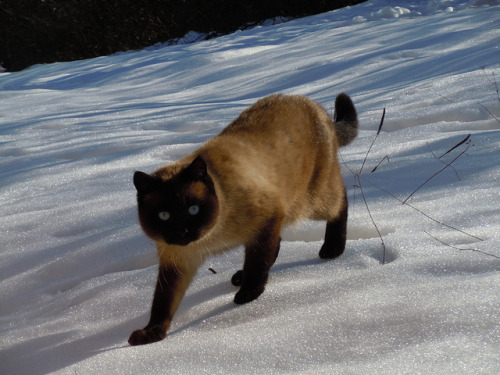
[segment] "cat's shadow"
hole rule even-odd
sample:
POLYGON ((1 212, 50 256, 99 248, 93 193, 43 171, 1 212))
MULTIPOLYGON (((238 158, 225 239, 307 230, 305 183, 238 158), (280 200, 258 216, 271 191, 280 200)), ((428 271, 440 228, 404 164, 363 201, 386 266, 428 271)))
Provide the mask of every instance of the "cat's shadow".
MULTIPOLYGON (((232 285, 229 276, 228 280, 222 281, 207 288, 202 289, 184 298, 181 305, 182 311, 188 311, 209 300, 223 296, 227 296, 227 302, 203 314, 195 319, 188 322, 169 332, 167 336, 172 336, 190 328, 195 327, 206 322, 207 320, 212 319, 227 312, 242 307, 233 302, 234 295, 240 288, 232 285)), ((325 263, 325 260, 318 258, 312 258, 310 259, 276 264, 271 268, 270 275, 270 282, 272 283, 273 274, 279 273, 289 269, 300 267, 306 267, 325 263)), ((258 300, 251 302, 258 303, 258 300)))
POLYGON ((168 333, 167 336, 172 336, 192 327, 194 327, 204 323, 208 319, 210 319, 238 307, 233 301, 234 293, 237 293, 238 288, 232 285, 229 279, 228 280, 220 282, 207 288, 204 288, 188 296, 184 297, 180 307, 183 311, 188 311, 205 302, 221 296, 228 296, 228 302, 211 310, 173 330, 168 333))

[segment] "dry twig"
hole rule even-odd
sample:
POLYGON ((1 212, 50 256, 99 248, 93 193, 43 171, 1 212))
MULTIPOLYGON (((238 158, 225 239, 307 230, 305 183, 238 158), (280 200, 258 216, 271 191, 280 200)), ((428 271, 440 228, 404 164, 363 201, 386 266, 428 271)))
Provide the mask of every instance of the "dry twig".
MULTIPOLYGON (((383 249, 382 264, 385 264, 386 254, 386 247, 383 238, 379 229, 378 228, 369 208, 367 201, 362 188, 360 177, 361 174, 371 149, 373 146, 381 131, 383 124, 385 116, 385 108, 384 108, 380 123, 375 137, 372 142, 366 154, 360 169, 357 173, 352 170, 344 163, 346 166, 355 177, 357 184, 354 186, 359 188, 366 208, 370 218, 374 226, 381 241, 381 244, 383 249)), ((379 166, 377 165, 372 172, 379 166)), ((380 164, 383 160, 379 164, 380 164)))
MULTIPOLYGON (((449 167, 453 168, 452 164, 469 149, 471 141, 471 134, 467 135, 464 139, 452 147, 438 158, 441 162, 441 158, 461 146, 465 144, 466 148, 462 151, 442 168, 430 177, 410 194, 407 198, 403 200, 399 198, 392 193, 374 183, 365 177, 361 175, 369 154, 373 146, 381 131, 385 115, 385 107, 383 113, 377 133, 368 150, 364 158, 361 168, 357 172, 350 168, 344 160, 344 165, 355 176, 355 184, 352 186, 359 188, 366 208, 371 221, 374 226, 381 241, 383 252, 382 264, 385 264, 386 254, 386 247, 383 238, 370 210, 362 186, 361 180, 365 181, 379 190, 387 194, 404 205, 409 207, 428 219, 448 228, 466 235, 479 241, 483 241, 483 239, 477 236, 438 220, 432 217, 409 203, 407 202, 413 195, 433 178, 449 167)), ((500 257, 483 251, 472 248, 461 248, 445 243, 432 235, 424 231, 427 234, 442 244, 455 249, 465 251, 471 251, 499 259, 500 257)), ((389 162, 389 157, 385 156, 372 170, 372 174, 386 158, 389 162)))
POLYGON ((458 247, 445 242, 439 239, 433 235, 425 231, 424 232, 435 240, 444 245, 452 248, 455 249, 463 251, 470 251, 479 253, 495 258, 500 259, 500 257, 493 254, 488 253, 483 251, 472 248, 460 248, 458 247))
POLYGON ((458 147, 466 141, 467 147, 457 156, 451 161, 449 162, 442 168, 431 176, 414 190, 403 202, 403 204, 407 202, 414 194, 424 186, 431 180, 442 172, 446 169, 451 166, 451 164, 455 161, 467 151, 470 146, 470 141, 467 141, 470 137, 470 133, 463 142, 462 140, 459 144, 458 144, 453 147, 448 151, 444 154, 441 157, 445 155, 449 152, 457 147, 458 147))

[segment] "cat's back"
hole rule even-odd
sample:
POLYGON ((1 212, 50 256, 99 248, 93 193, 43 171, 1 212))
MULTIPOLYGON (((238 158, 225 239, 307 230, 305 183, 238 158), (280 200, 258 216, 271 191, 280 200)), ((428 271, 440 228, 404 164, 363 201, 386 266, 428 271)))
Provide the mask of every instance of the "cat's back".
POLYGON ((245 170, 259 169, 259 175, 274 179, 291 178, 294 173, 300 179, 305 171, 315 167, 319 158, 327 163, 336 157, 336 152, 338 147, 333 123, 329 115, 320 105, 304 96, 276 94, 258 100, 255 104, 245 110, 217 136, 202 147, 201 154, 215 161, 220 165, 231 165, 235 168, 244 167, 245 170))
POLYGON ((248 206, 257 207, 261 211, 279 204, 284 208, 288 221, 308 214, 314 208, 310 201, 321 203, 316 194, 339 176, 336 160, 337 144, 333 122, 327 112, 318 104, 303 96, 273 95, 259 100, 224 129, 222 133, 205 144, 198 152, 207 162, 210 172, 215 178, 221 188, 228 192, 227 196, 231 196, 232 206, 238 207, 238 212, 248 206), (243 208, 233 202, 247 202, 243 208))
POLYGON ((327 112, 317 103, 303 96, 276 94, 258 100, 255 104, 245 110, 216 137, 212 140, 214 148, 218 150, 227 149, 230 154, 252 159, 256 163, 267 166, 274 170, 277 162, 282 170, 283 164, 296 163, 300 160, 307 159, 316 154, 335 154, 338 146, 333 123, 327 112))
POLYGON ((304 96, 294 95, 274 94, 258 100, 255 104, 245 110, 230 124, 223 131, 220 136, 237 135, 267 139, 270 137, 284 137, 286 141, 289 137, 286 135, 296 135, 301 138, 305 135, 312 136, 323 135, 325 130, 333 130, 330 118, 324 109, 317 103, 304 96))

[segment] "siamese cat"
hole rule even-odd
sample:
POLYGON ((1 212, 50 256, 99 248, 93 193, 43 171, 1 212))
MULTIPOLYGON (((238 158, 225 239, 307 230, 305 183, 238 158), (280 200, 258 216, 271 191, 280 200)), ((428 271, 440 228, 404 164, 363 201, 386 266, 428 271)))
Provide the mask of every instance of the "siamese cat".
POLYGON ((244 111, 217 136, 208 141, 196 151, 174 163, 161 168, 150 175, 142 172, 135 172, 133 180, 137 193, 139 221, 145 234, 155 241, 159 259, 159 272, 153 299, 149 323, 144 328, 133 332, 128 341, 132 346, 155 342, 165 338, 172 319, 199 266, 210 256, 229 250, 239 245, 245 245, 245 256, 243 269, 235 273, 231 280, 234 285, 240 287, 234 298, 235 304, 243 304, 253 301, 263 293, 270 269, 277 257, 280 245, 280 233, 283 227, 304 218, 327 221, 325 239, 318 256, 325 259, 339 257, 345 249, 348 203, 337 157, 338 147, 347 145, 356 137, 358 124, 356 110, 349 96, 343 93, 336 97, 334 119, 318 104, 303 96, 271 95, 260 100, 244 111))

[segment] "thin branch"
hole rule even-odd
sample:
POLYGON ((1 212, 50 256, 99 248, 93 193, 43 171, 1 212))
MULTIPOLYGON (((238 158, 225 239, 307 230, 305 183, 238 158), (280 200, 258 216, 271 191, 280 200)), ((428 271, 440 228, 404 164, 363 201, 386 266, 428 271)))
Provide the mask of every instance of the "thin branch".
POLYGON ((416 207, 407 202, 405 202, 387 190, 377 185, 365 177, 361 176, 363 180, 383 192, 389 195, 396 200, 411 208, 430 220, 436 223, 446 227, 453 230, 457 231, 470 237, 476 239, 480 241, 485 241, 481 238, 476 236, 457 228, 440 221, 430 216, 416 207))
POLYGON ((490 80, 490 78, 486 72, 485 66, 482 66, 481 69, 486 77, 487 79, 493 87, 496 92, 498 99, 499 103, 500 101, 500 92, 495 76, 494 72, 492 72, 493 81, 491 78, 490 80))
POLYGON ((356 176, 358 183, 359 183, 357 187, 359 188, 368 213, 371 220, 374 226, 381 241, 381 242, 383 249, 383 253, 382 262, 383 266, 385 264, 386 254, 386 248, 382 235, 377 226, 369 208, 368 204, 363 191, 362 186, 360 182, 360 176, 358 175, 356 176))
POLYGON ((388 155, 386 155, 371 171, 370 173, 372 173, 376 171, 378 167, 382 164, 383 161, 387 159, 388 163, 390 161, 388 155))
MULTIPOLYGON (((464 139, 441 156, 442 157, 463 144, 467 144, 467 147, 456 157, 443 168, 428 179, 412 193, 409 197, 404 200, 399 198, 387 190, 375 184, 361 174, 369 153, 375 141, 380 133, 385 115, 385 107, 384 110, 377 134, 365 156, 361 169, 357 173, 349 167, 341 154, 340 153, 343 163, 355 178, 356 184, 352 187, 359 187, 364 203, 370 218, 380 238, 383 249, 383 255, 382 264, 385 264, 386 252, 385 244, 382 236, 377 226, 369 208, 361 183, 361 179, 383 192, 389 195, 396 200, 416 211, 428 219, 438 224, 480 241, 485 241, 481 238, 435 219, 406 201, 430 180, 447 168, 450 167, 454 169, 451 164, 467 151, 470 146, 470 134, 464 139)), ((472 251, 500 259, 500 257, 475 249, 463 249, 447 244, 432 236, 435 239, 445 245, 459 250, 472 251)), ((382 160, 372 171, 373 173, 378 167, 389 156, 385 156, 382 160)), ((436 159, 441 160, 433 154, 436 159)))
POLYGON ((472 134, 468 134, 467 137, 460 142, 458 143, 447 151, 442 155, 438 158, 440 159, 444 156, 446 155, 466 142, 470 139, 471 135, 472 134))
POLYGON ((438 175, 443 171, 449 167, 455 161, 467 151, 470 146, 470 143, 467 143, 467 148, 463 151, 456 157, 450 162, 445 165, 442 169, 435 173, 431 176, 424 182, 415 189, 403 202, 404 205, 418 190, 419 190, 431 180, 438 175))
MULTIPOLYGON (((442 163, 446 165, 446 162, 438 158, 429 146, 427 143, 426 145, 429 151, 435 159, 442 163)), ((454 172, 458 180, 461 181, 461 179, 458 173, 454 167, 452 166, 449 167, 454 171, 454 172)))
POLYGON ((358 173, 356 174, 361 174, 364 167, 365 163, 372 148, 381 131, 383 124, 385 116, 386 111, 384 107, 380 123, 376 135, 371 144, 366 154, 361 167, 358 173))
POLYGON ((455 249, 463 251, 470 251, 479 253, 498 259, 500 259, 500 257, 483 251, 471 248, 460 248, 447 243, 441 240, 429 233, 425 231, 424 232, 435 240, 444 245, 452 248, 455 249))
POLYGON ((437 94, 438 96, 446 100, 451 103, 452 103, 454 102, 445 96, 438 94, 437 94))
MULTIPOLYGON (((492 74, 493 79, 490 79, 489 75, 486 72, 485 66, 482 66, 481 69, 487 79, 493 87, 497 95, 497 98, 500 103, 500 92, 496 78, 494 72, 492 72, 491 76, 492 74)), ((497 117, 492 114, 490 110, 483 105, 483 104, 476 102, 479 105, 491 116, 498 122, 500 123, 500 121, 497 117)))
POLYGON ((492 114, 491 111, 489 111, 487 107, 486 107, 482 104, 478 102, 475 102, 480 106, 491 116, 498 122, 500 123, 500 119, 499 119, 492 114))
POLYGON ((372 142, 366 154, 359 172, 355 172, 350 169, 344 161, 344 163, 349 170, 353 173, 357 182, 357 186, 360 190, 364 203, 370 218, 376 230, 381 241, 382 247, 383 249, 382 264, 385 264, 386 254, 386 247, 382 236, 380 231, 377 226, 369 208, 368 204, 361 185, 360 176, 371 149, 379 135, 381 131, 383 124, 385 116, 385 108, 384 108, 380 123, 375 137, 372 142))

